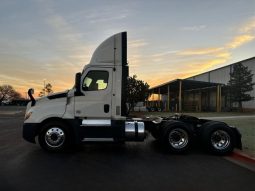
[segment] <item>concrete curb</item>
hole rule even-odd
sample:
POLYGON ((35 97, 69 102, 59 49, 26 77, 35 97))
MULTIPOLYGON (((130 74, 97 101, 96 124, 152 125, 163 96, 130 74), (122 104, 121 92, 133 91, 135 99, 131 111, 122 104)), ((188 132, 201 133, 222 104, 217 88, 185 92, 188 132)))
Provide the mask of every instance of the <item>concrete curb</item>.
POLYGON ((255 164, 255 157, 249 155, 239 150, 234 150, 232 154, 230 156, 237 159, 243 160, 247 162, 249 162, 255 164))

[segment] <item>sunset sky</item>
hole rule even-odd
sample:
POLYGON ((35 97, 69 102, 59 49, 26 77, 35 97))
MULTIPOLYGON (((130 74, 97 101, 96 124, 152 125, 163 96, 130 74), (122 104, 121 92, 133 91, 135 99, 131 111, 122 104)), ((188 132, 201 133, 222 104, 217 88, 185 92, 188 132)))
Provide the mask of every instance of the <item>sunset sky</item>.
POLYGON ((128 60, 130 68, 130 74, 136 74, 138 78, 148 82, 151 87, 164 82, 178 78, 184 78, 255 56, 255 0, 249 0, 151 0, 114 0, 94 1, 82 0, 0 0, 0 85, 10 84, 24 96, 27 89, 31 87, 35 88, 37 94, 43 87, 44 80, 51 83, 55 92, 71 88, 73 86, 75 73, 80 72, 89 61, 94 50, 100 43, 108 37, 118 32, 127 31, 128 35, 128 60))

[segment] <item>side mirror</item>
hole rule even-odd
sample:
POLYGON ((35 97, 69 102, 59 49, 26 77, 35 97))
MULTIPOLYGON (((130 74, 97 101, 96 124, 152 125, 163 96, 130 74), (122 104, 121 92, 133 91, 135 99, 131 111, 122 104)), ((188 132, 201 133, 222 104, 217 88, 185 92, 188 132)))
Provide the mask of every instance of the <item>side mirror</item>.
POLYGON ((80 90, 81 82, 81 73, 79 72, 80 73, 76 73, 75 78, 75 86, 76 92, 75 93, 76 95, 80 95, 81 93, 81 88, 80 90))

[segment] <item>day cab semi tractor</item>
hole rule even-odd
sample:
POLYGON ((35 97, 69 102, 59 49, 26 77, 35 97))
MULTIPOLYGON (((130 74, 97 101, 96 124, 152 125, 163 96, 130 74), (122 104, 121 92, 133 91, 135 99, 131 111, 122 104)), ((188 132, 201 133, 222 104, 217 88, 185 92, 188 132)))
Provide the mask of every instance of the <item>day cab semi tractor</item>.
POLYGON ((229 126, 223 122, 207 120, 185 115, 176 115, 168 117, 136 118, 129 117, 126 111, 127 89, 127 79, 129 74, 129 70, 127 60, 127 32, 122 32, 112 36, 104 41, 93 53, 90 63, 85 66, 82 72, 76 74, 74 87, 70 90, 45 96, 35 100, 33 96, 33 88, 28 91, 31 100, 27 106, 23 128, 23 138, 28 141, 34 143, 38 142, 42 148, 48 151, 62 151, 73 147, 87 141, 112 141, 118 143, 122 143, 128 141, 144 141, 150 134, 162 144, 169 152, 178 153, 182 153, 188 151, 194 144, 202 147, 215 154, 224 155, 232 152, 235 147, 241 149, 241 135, 236 127, 229 126))

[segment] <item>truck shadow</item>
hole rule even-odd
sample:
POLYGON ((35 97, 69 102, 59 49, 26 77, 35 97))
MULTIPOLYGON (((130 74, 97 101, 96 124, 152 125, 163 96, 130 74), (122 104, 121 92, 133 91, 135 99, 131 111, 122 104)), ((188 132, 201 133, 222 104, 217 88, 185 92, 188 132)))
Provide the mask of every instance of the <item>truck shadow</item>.
POLYGON ((150 137, 146 141, 142 142, 133 142, 119 143, 103 142, 85 143, 63 152, 57 153, 53 153, 46 151, 42 149, 36 144, 24 153, 27 162, 29 161, 33 163, 33 161, 42 161, 43 163, 47 163, 47 161, 57 161, 61 160, 61 164, 64 161, 88 161, 86 162, 95 161, 110 161, 114 160, 126 161, 130 159, 141 160, 153 158, 179 158, 200 157, 215 157, 202 149, 195 145, 187 152, 182 154, 177 154, 169 152, 160 142, 150 137))
POLYGON ((60 153, 50 153, 41 149, 39 150, 42 152, 48 155, 48 154, 53 155, 67 155, 71 156, 87 154, 92 155, 111 155, 115 156, 126 155, 126 156, 131 155, 136 156, 149 154, 150 155, 169 155, 169 156, 173 155, 177 156, 190 155, 212 155, 199 147, 198 143, 193 144, 189 151, 179 154, 169 152, 169 150, 162 145, 159 141, 152 139, 154 138, 148 138, 150 139, 143 141, 145 142, 127 142, 123 143, 101 142, 90 142, 82 144, 78 146, 75 146, 68 150, 60 153))

